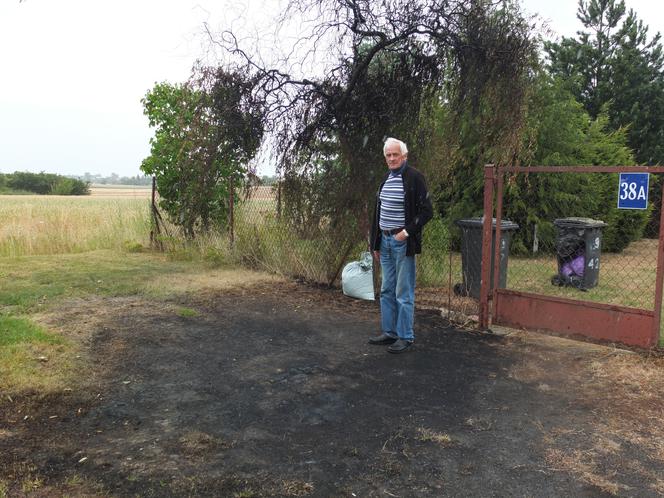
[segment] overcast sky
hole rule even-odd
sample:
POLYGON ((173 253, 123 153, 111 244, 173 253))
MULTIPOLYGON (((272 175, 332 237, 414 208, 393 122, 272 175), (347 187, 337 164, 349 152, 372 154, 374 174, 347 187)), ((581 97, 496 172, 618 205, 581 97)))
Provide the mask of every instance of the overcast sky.
MULTIPOLYGON (((208 22, 213 27, 248 25, 271 7, 277 7, 279 0, 216 0, 115 0, 111 2, 84 0, 0 0, 0 172, 29 171, 81 175, 86 172, 108 175, 114 172, 122 176, 140 175, 139 164, 149 153, 149 139, 152 134, 142 113, 141 98, 158 81, 182 82, 187 79, 192 63, 204 53, 203 23, 208 22)), ((581 27, 575 16, 577 4, 576 0, 521 0, 526 12, 539 14, 548 22, 553 34, 571 36, 581 27)), ((664 32, 664 8, 658 0, 626 0, 627 6, 635 9, 639 17, 650 25, 651 32, 664 32)))

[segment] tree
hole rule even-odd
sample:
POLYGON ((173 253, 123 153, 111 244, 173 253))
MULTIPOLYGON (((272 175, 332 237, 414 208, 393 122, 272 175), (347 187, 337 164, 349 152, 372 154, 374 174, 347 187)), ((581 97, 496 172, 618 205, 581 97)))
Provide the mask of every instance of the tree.
MULTIPOLYGON (((415 163, 422 156, 431 166, 436 155, 427 151, 437 138, 427 126, 438 102, 443 101, 451 116, 482 117, 483 135, 476 132, 475 138, 488 137, 495 145, 492 150, 499 158, 510 157, 517 146, 529 70, 535 51, 531 28, 521 15, 515 3, 483 0, 397 0, 393 2, 374 2, 370 0, 291 0, 279 25, 293 18, 301 19, 300 26, 311 26, 311 31, 302 34, 294 45, 307 47, 269 65, 263 63, 264 57, 241 46, 235 33, 225 32, 215 41, 235 57, 235 64, 257 77, 256 98, 265 104, 266 128, 276 136, 275 142, 280 153, 279 168, 284 179, 284 200, 299 225, 305 210, 310 221, 309 230, 322 227, 318 220, 328 220, 326 227, 336 234, 344 233, 355 239, 365 233, 371 196, 385 168, 381 160, 383 139, 387 136, 398 136, 411 144, 410 159, 415 163), (326 68, 317 74, 306 74, 300 68, 311 66, 320 52, 325 54, 326 68), (354 222, 348 231, 340 230, 339 224, 354 222)), ((463 165, 476 171, 481 168, 480 153, 463 165)), ((464 120, 450 121, 458 126, 464 120)))
POLYGON ((628 142, 640 164, 664 164, 664 75, 662 71, 664 60, 659 32, 648 40, 648 27, 638 20, 633 10, 626 11, 624 0, 580 0, 577 16, 586 30, 578 32, 578 38, 563 38, 560 43, 549 42, 544 45, 550 61, 549 69, 551 73, 564 79, 572 93, 594 119, 606 110, 611 129, 627 128, 628 142))
POLYGON ((229 72, 219 68, 198 67, 191 81, 184 85, 158 84, 143 98, 144 112, 155 129, 155 135, 151 140, 151 155, 143 161, 141 168, 145 173, 156 176, 161 205, 169 214, 173 222, 181 226, 187 238, 193 238, 197 232, 226 227, 230 198, 233 186, 247 178, 249 160, 253 158, 261 142, 263 131, 261 110, 251 99, 252 81, 237 72, 229 72))
MULTIPOLYGON (((552 249, 555 234, 552 222, 557 218, 576 216, 600 219, 608 224, 603 235, 603 250, 619 252, 632 241, 642 237, 648 213, 617 210, 617 175, 578 173, 560 174, 539 173, 513 177, 506 182, 505 197, 505 217, 520 224, 520 230, 514 234, 513 250, 522 253, 530 253, 537 237, 541 249, 552 249)), ((523 149, 518 161, 523 164, 554 165, 623 165, 634 163, 633 155, 627 144, 627 129, 611 130, 605 113, 593 120, 561 81, 541 74, 530 103, 523 149)))
MULTIPOLYGON (((626 127, 629 146, 633 149, 636 161, 642 164, 664 164, 664 75, 662 71, 664 60, 659 32, 648 41, 648 28, 638 19, 633 11, 626 12, 624 1, 608 0, 580 0, 577 16, 587 30, 578 33, 578 38, 565 38, 559 43, 546 43, 545 48, 550 60, 550 73, 564 79, 572 93, 592 116, 596 117, 603 111, 607 113, 610 127, 615 130, 626 127)), ((651 235, 658 233, 661 201, 661 174, 653 177, 650 196, 653 208, 645 233, 651 235)))

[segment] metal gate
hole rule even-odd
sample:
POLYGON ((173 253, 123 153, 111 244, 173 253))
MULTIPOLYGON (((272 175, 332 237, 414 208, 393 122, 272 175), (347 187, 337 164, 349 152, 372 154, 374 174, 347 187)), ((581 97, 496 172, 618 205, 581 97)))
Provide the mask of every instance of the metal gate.
MULTIPOLYGON (((637 261, 643 283, 620 293, 612 285, 610 269, 605 269, 606 283, 586 294, 574 293, 574 289, 547 289, 541 278, 532 286, 507 284, 503 289, 499 287, 501 265, 496 263, 491 281, 491 260, 499 262, 501 243, 492 244, 493 219, 495 218, 495 241, 502 241, 501 230, 506 175, 513 179, 517 175, 573 174, 658 173, 664 173, 664 167, 648 167, 636 166, 618 167, 596 166, 572 167, 553 166, 507 167, 487 165, 484 170, 484 208, 479 325, 483 329, 488 328, 490 323, 512 327, 548 331, 570 335, 577 335, 642 347, 651 347, 657 344, 660 334, 664 264, 664 208, 660 213, 657 239, 650 239, 642 243, 644 257, 637 261), (649 268, 654 273, 654 280, 649 277, 649 268)), ((517 260, 518 265, 527 268, 530 263, 531 274, 539 274, 536 265, 548 264, 545 257, 517 260)), ((638 266, 626 256, 609 255, 610 261, 616 269, 622 256, 627 274, 638 266)))

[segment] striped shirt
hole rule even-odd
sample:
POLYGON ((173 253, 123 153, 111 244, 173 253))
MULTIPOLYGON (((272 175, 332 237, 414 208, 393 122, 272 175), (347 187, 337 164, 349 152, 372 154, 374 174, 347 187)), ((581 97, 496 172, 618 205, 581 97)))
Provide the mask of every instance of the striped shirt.
POLYGON ((391 173, 381 189, 380 196, 380 211, 379 226, 381 230, 389 230, 397 228, 405 227, 404 191, 402 173, 401 167, 397 173, 391 173))

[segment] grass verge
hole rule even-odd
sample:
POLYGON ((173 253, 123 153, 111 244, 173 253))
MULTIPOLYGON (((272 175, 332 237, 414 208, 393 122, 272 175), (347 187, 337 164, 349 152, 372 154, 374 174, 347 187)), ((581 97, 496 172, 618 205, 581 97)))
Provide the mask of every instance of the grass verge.
POLYGON ((71 346, 63 337, 48 332, 28 318, 0 315, 0 390, 13 390, 30 389, 40 391, 51 391, 60 389, 65 387, 66 379, 71 372, 75 357, 69 354, 72 350, 71 346))

